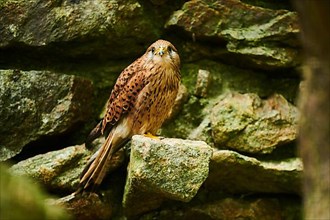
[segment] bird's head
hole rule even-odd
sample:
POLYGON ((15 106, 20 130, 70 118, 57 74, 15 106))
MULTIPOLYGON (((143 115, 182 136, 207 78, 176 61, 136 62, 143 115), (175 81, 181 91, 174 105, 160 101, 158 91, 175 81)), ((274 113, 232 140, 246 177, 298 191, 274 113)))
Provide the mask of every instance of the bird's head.
POLYGON ((180 58, 178 53, 176 49, 170 42, 163 40, 158 40, 152 44, 147 50, 146 52, 147 58, 147 62, 151 62, 155 64, 158 63, 165 66, 169 65, 171 66, 179 69, 180 65, 180 58))

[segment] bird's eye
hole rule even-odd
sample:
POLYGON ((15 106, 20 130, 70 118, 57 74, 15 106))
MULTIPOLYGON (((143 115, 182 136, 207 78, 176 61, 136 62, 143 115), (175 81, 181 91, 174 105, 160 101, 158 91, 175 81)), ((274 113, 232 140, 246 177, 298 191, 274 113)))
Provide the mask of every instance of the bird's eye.
POLYGON ((155 48, 153 46, 150 51, 153 53, 155 52, 155 48))
POLYGON ((172 47, 170 46, 168 46, 168 50, 170 54, 171 53, 174 51, 172 47))

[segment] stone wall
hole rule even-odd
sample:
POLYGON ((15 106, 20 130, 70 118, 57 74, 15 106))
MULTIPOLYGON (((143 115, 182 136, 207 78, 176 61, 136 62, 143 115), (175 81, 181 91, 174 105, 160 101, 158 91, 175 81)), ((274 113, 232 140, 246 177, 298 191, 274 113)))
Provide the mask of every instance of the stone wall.
POLYGON ((48 192, 61 198, 51 202, 66 207, 69 213, 79 219, 104 219, 125 217, 135 219, 301 219, 301 181, 303 169, 301 160, 296 154, 297 126, 300 114, 296 106, 296 96, 303 87, 299 71, 301 64, 301 46, 297 36, 300 32, 297 13, 293 11, 288 1, 193 0, 189 1, 83 0, 63 0, 59 1, 43 0, 2 0, 0 7, 0 160, 14 164, 10 169, 11 174, 28 176, 46 188, 48 192), (120 71, 141 55, 150 44, 160 38, 171 41, 178 49, 182 63, 182 83, 172 114, 159 132, 165 139, 157 140, 135 135, 131 142, 114 156, 110 173, 102 184, 98 194, 84 194, 78 197, 71 195, 77 188, 80 173, 91 155, 104 142, 103 138, 95 140, 93 149, 86 149, 83 143, 87 134, 102 117, 105 103, 120 71))

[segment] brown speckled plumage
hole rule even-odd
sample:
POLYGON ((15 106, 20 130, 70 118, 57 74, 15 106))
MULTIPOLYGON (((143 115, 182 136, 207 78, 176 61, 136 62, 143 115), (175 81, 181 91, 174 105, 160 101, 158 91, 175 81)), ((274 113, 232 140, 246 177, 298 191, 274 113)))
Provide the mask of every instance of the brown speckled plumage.
POLYGON ((85 144, 89 144, 94 139, 102 134, 108 134, 104 144, 91 159, 82 173, 78 192, 87 189, 92 189, 96 186, 100 185, 107 171, 112 155, 126 143, 133 135, 149 133, 155 135, 157 131, 168 116, 172 108, 178 91, 180 80, 180 59, 176 49, 170 42, 163 40, 158 40, 150 46, 142 56, 126 68, 122 72, 116 82, 107 104, 107 111, 104 118, 93 130, 87 139, 85 144))

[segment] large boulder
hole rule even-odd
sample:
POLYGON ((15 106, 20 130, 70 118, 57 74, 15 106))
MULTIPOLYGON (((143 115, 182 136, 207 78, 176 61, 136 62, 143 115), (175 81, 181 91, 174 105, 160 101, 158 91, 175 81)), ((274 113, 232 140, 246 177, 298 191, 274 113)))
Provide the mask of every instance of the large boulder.
POLYGON ((185 202, 189 201, 195 196, 208 174, 209 168, 209 161, 212 154, 212 149, 205 142, 199 141, 193 141, 177 139, 168 139, 156 140, 141 136, 133 136, 131 147, 131 155, 123 201, 123 205, 126 210, 126 215, 135 215, 157 208, 166 199, 177 200, 185 202))
POLYGON ((100 56, 125 57, 125 56, 139 53, 145 49, 143 44, 148 43, 159 37, 161 25, 154 21, 158 19, 151 19, 145 14, 146 10, 143 5, 136 1, 128 0, 120 1, 114 0, 110 1, 106 0, 59 1, 44 0, 20 1, 5 0, 0 2, 0 30, 0 48, 31 48, 34 52, 48 48, 48 54, 56 53, 65 56, 74 56, 94 54, 100 56), (32 49, 38 47, 38 50, 32 49))
POLYGON ((92 85, 91 81, 79 77, 67 75, 63 75, 47 71, 30 71, 8 70, 0 70, 0 145, 0 161, 6 160, 18 154, 26 144, 36 140, 41 137, 60 134, 66 131, 79 122, 87 120, 91 113, 92 91, 92 85))
POLYGON ((241 63, 247 64, 254 67, 265 69, 272 69, 294 67, 300 62, 297 49, 298 44, 297 35, 299 33, 298 18, 297 13, 285 10, 274 10, 250 5, 237 0, 218 0, 204 1, 201 0, 197 1, 189 1, 184 4, 181 9, 173 13, 166 25, 167 28, 175 28, 183 30, 198 42, 209 39, 211 43, 218 42, 216 49, 212 48, 206 49, 202 47, 197 43, 185 46, 191 51, 195 51, 207 57, 220 57, 228 61, 237 60, 241 63), (218 48, 222 45, 226 45, 224 51, 218 48))
POLYGON ((294 141, 297 137, 298 127, 298 109, 287 101, 283 96, 276 94, 265 100, 260 99, 256 94, 250 94, 228 93, 213 107, 210 118, 214 143, 220 147, 227 147, 241 152, 261 154, 270 153, 279 146, 294 141))

